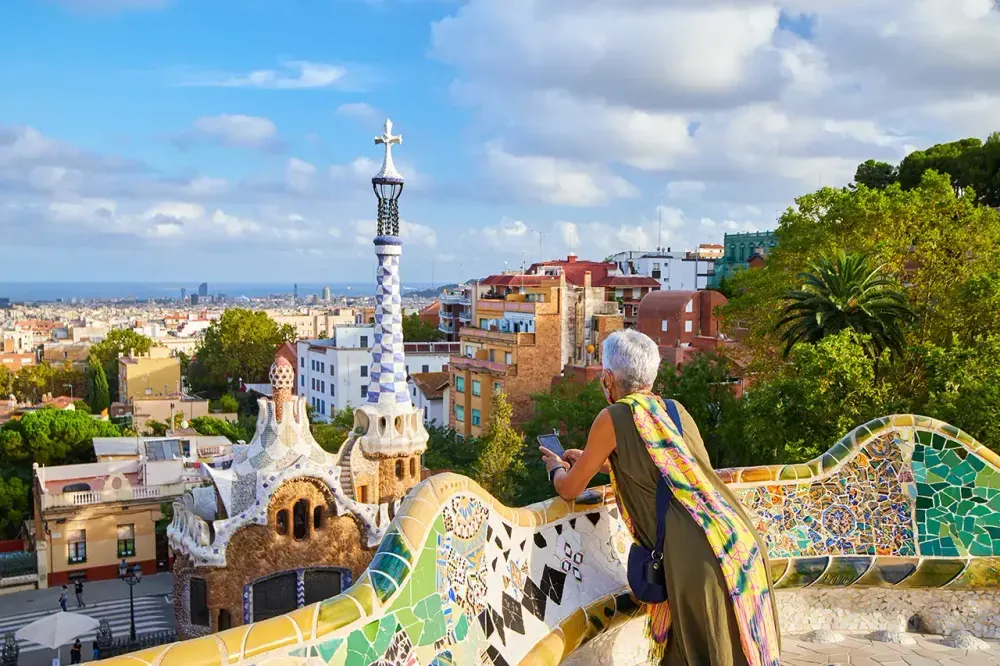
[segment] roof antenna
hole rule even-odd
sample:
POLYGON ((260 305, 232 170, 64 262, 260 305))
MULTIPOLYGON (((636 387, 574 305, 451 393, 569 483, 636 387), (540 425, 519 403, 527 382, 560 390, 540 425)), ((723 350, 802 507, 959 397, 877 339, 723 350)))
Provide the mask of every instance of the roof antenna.
POLYGON ((662 205, 658 207, 658 214, 659 218, 658 225, 658 240, 657 251, 662 251, 662 205))

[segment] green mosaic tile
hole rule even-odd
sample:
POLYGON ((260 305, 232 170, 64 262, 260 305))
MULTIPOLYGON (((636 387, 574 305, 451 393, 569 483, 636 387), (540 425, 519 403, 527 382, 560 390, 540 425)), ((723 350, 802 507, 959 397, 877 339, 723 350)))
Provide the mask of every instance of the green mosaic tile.
POLYGON ((396 591, 398 587, 395 580, 377 570, 370 570, 368 574, 378 600, 383 603, 389 599, 396 591))
POLYGON ((424 620, 424 631, 420 638, 420 645, 429 645, 445 637, 447 630, 440 595, 434 594, 417 603, 414 610, 416 617, 424 620))
POLYGON ((411 551, 406 545, 402 535, 396 531, 391 531, 385 535, 375 555, 382 553, 392 553, 402 558, 408 563, 412 564, 413 558, 411 551))
POLYGON ((854 583, 866 573, 872 564, 873 557, 834 557, 827 569, 813 586, 846 586, 854 583))
POLYGON ((320 656, 324 661, 329 662, 344 642, 345 638, 339 637, 321 643, 316 646, 320 656))
POLYGON ((393 637, 400 628, 398 623, 394 614, 383 617, 378 623, 377 629, 378 629, 376 637, 372 642, 372 646, 378 655, 383 655, 391 642, 393 637))
POLYGON ((859 586, 892 587, 907 579, 917 568, 914 562, 894 557, 876 558, 874 565, 854 585, 859 586))
POLYGON ((780 582, 775 584, 775 588, 798 588, 810 585, 820 578, 829 563, 829 557, 815 557, 811 558, 799 558, 791 561, 787 572, 780 582))
POLYGON ((955 579, 965 568, 967 562, 960 560, 932 559, 923 559, 913 574, 898 584, 897 587, 903 588, 926 587, 940 587, 955 579))
POLYGON ((469 629, 469 625, 467 617, 464 612, 460 616, 455 628, 455 636, 458 641, 464 641, 469 629))
POLYGON ((375 661, 379 658, 371 644, 372 641, 377 633, 378 625, 377 621, 365 626, 361 631, 354 631, 350 633, 347 639, 347 656, 346 663, 352 666, 355 664, 369 664, 375 661), (368 627, 374 626, 374 633, 371 634, 371 638, 368 637, 368 627))
POLYGON ((308 652, 308 648, 302 647, 303 648, 298 648, 289 652, 288 655, 292 657, 305 658, 309 656, 308 652))

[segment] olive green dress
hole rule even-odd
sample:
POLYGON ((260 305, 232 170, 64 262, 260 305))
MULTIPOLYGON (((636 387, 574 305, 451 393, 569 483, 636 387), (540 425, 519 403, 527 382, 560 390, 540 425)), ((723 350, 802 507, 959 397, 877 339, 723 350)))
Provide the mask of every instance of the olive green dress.
MULTIPOLYGON (((738 626, 719 563, 702 529, 676 499, 672 499, 666 518, 664 563, 672 621, 671 639, 661 664, 668 666, 743 666, 748 663, 742 649, 738 626)), ((607 408, 613 420, 617 446, 609 458, 616 480, 618 498, 631 518, 638 540, 647 548, 653 548, 656 535, 656 490, 660 475, 635 427, 631 410, 628 405, 617 403, 607 408)), ((678 403, 685 442, 702 466, 711 469, 697 426, 684 408, 678 403)), ((740 514, 746 524, 752 526, 735 496, 712 471, 710 477, 740 514)), ((765 551, 758 535, 758 546, 765 551)))

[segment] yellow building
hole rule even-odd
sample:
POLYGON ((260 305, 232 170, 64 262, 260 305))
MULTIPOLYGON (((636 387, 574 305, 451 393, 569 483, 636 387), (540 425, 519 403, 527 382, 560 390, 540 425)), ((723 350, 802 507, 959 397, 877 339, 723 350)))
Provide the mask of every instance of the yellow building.
POLYGON ((123 402, 152 397, 166 398, 181 390, 181 367, 179 358, 170 356, 170 350, 160 347, 153 347, 147 356, 123 357, 119 358, 119 400, 123 402))

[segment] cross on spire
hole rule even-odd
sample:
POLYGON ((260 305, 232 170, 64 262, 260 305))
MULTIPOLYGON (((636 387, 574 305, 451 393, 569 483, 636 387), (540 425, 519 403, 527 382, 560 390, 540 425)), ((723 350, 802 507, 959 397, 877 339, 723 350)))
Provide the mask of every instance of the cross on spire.
POLYGON ((381 179, 395 179, 402 180, 402 176, 395 169, 392 158, 391 149, 392 145, 402 143, 402 135, 392 135, 392 123, 391 119, 387 119, 385 123, 383 135, 374 138, 375 145, 381 144, 385 146, 385 155, 382 167, 376 178, 381 179))

